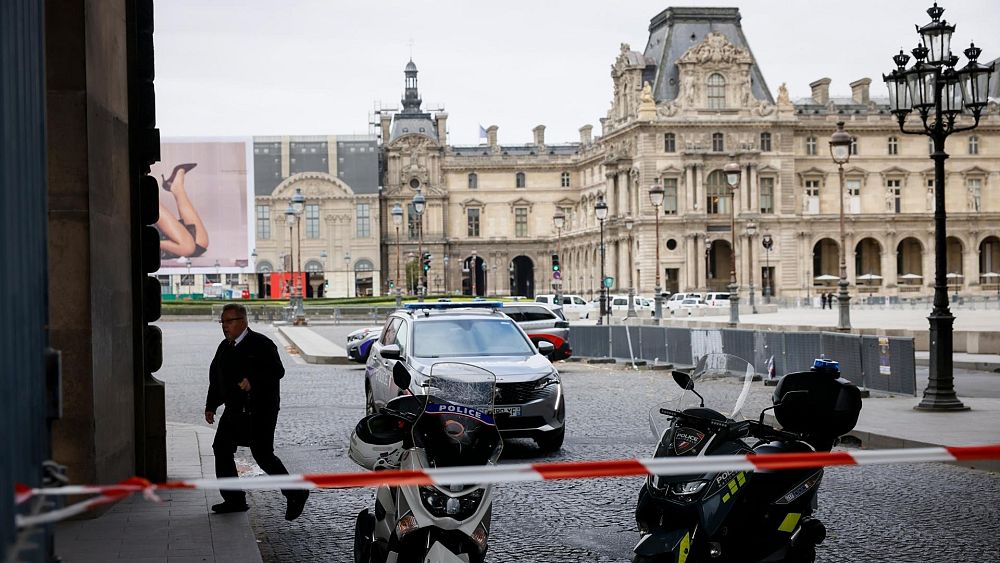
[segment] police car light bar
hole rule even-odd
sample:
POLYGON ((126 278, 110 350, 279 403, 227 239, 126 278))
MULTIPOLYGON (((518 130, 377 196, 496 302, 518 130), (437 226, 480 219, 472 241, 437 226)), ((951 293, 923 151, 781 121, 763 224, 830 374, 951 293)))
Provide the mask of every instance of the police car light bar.
POLYGON ((503 307, 503 303, 498 301, 476 301, 472 302, 455 302, 433 303, 407 303, 403 304, 403 308, 409 310, 420 310, 424 309, 441 310, 467 308, 484 308, 495 309, 503 307))

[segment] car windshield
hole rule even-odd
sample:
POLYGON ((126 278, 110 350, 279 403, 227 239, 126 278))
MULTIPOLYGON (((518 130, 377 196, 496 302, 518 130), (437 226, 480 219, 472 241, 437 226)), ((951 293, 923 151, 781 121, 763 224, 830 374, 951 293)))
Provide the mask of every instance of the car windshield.
POLYGON ((435 358, 481 356, 522 356, 534 354, 534 350, 512 321, 508 319, 477 319, 448 319, 423 321, 414 324, 413 335, 413 355, 422 358, 435 358))

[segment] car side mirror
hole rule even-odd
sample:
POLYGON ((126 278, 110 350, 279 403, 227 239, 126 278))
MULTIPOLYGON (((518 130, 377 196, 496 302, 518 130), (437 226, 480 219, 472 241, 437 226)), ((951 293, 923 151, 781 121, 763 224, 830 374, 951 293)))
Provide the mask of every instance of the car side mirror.
POLYGON ((540 354, 547 356, 555 351, 555 346, 549 341, 542 340, 537 343, 537 347, 540 354))
POLYGON ((397 360, 401 358, 401 352, 400 347, 396 344, 390 344, 382 347, 380 353, 384 359, 392 359, 397 360))
POLYGON ((399 389, 404 390, 409 388, 411 380, 411 375, 405 366, 404 366, 402 361, 397 361, 393 368, 393 381, 399 389))
POLYGON ((561 321, 556 321, 554 325, 555 328, 569 328, 571 324, 567 321, 559 320, 561 321))
POLYGON ((693 390, 693 382, 689 374, 683 371, 673 370, 672 372, 672 376, 674 380, 682 389, 689 390, 693 390))

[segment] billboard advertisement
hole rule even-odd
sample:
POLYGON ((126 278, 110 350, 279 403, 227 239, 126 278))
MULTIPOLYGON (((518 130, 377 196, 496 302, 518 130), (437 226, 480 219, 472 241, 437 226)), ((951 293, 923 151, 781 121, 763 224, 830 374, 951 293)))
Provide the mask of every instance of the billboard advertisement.
POLYGON ((252 139, 172 139, 161 142, 161 160, 152 166, 151 173, 159 182, 159 220, 155 226, 160 235, 161 274, 184 273, 237 273, 247 271, 253 246, 252 217, 253 194, 252 175, 247 172, 252 159, 252 139))

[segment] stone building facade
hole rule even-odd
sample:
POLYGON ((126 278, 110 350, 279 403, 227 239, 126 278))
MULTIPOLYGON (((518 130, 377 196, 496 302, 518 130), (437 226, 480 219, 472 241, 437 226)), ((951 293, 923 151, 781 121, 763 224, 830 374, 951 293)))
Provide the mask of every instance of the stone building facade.
MULTIPOLYGON (((552 291, 551 255, 559 251, 563 292, 595 296, 602 276, 600 239, 606 246, 603 274, 614 278, 613 292, 653 293, 658 269, 662 287, 669 291, 722 290, 729 284, 734 221, 736 276, 744 294, 753 285, 759 298, 764 286, 776 297, 798 299, 833 290, 839 270, 839 176, 827 143, 841 120, 855 140, 846 170, 844 203, 848 277, 852 293, 923 297, 933 292, 932 164, 926 136, 902 134, 885 101, 871 96, 868 77, 850 83, 851 97, 830 97, 830 79, 815 80, 810 99, 791 100, 783 83, 773 98, 743 33, 737 8, 669 8, 652 19, 647 45, 641 53, 623 44, 611 68, 613 97, 596 139, 589 125, 581 127, 578 143, 547 144, 543 125, 534 128, 534 143, 516 146, 499 144, 497 127, 489 127, 485 145, 456 147, 447 143, 447 114, 421 112, 415 64, 407 64, 403 110, 381 116, 384 188, 381 202, 383 271, 406 286, 406 264, 424 251, 433 255, 426 281, 429 291, 530 295, 552 291), (734 161, 743 173, 734 195, 726 185, 722 168, 734 161), (657 239, 656 214, 648 195, 653 184, 665 186, 657 239), (404 211, 398 244, 390 213, 397 203, 404 211), (602 229, 593 207, 602 196, 610 210, 602 229), (419 219, 410 204, 418 188, 428 203, 419 219), (565 226, 557 233, 552 220, 557 209, 567 214, 565 226), (768 251, 760 244, 765 234, 774 242, 768 251), (746 226, 751 222, 758 228, 748 237, 746 226)), ((992 102, 977 129, 950 138, 947 145, 948 266, 954 289, 970 295, 997 291, 1000 270, 1000 111, 992 102)))

